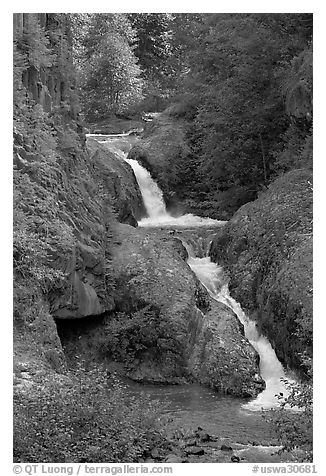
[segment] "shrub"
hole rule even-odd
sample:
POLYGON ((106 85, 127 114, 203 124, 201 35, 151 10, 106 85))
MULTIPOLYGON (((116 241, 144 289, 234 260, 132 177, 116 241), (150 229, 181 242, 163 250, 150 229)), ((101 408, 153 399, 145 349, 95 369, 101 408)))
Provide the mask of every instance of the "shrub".
POLYGON ((145 307, 128 313, 122 312, 116 313, 113 318, 109 318, 105 326, 103 336, 97 341, 97 345, 101 354, 111 356, 115 361, 124 362, 127 366, 133 364, 135 359, 139 358, 148 351, 152 351, 156 354, 164 353, 168 351, 175 351, 177 348, 177 343, 173 341, 173 336, 169 327, 160 314, 160 309, 152 305, 145 305, 145 307), (168 345, 168 341, 173 342, 168 345))
POLYGON ((85 371, 80 364, 75 371, 62 381, 43 376, 30 393, 18 391, 14 397, 14 461, 23 462, 136 462, 142 454, 164 439, 163 428, 157 420, 158 407, 156 402, 151 402, 146 398, 134 397, 126 394, 123 386, 114 376, 99 368, 85 371))
MULTIPOLYGON (((267 418, 275 432, 279 442, 283 447, 282 451, 289 451, 294 452, 299 462, 313 461, 313 398, 312 381, 310 380, 303 383, 286 383, 289 390, 289 396, 281 399, 281 405, 279 409, 273 409, 267 413, 267 418)), ((304 364, 311 369, 311 362, 309 358, 304 364)))

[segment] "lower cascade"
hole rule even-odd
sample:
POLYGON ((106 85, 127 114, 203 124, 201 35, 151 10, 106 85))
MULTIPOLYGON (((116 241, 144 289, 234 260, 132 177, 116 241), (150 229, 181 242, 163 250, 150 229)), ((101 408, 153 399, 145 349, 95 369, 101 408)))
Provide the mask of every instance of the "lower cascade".
POLYGON ((209 257, 197 258, 189 255, 188 264, 208 291, 212 298, 228 306, 237 316, 244 327, 245 336, 260 356, 260 373, 266 385, 265 390, 254 400, 242 406, 249 410, 256 410, 272 408, 278 405, 278 394, 287 395, 288 391, 283 380, 285 376, 284 370, 267 338, 259 333, 255 322, 246 316, 239 303, 232 298, 229 293, 228 285, 225 281, 223 269, 211 261, 209 257))
MULTIPOLYGON (((285 382, 287 379, 282 365, 278 359, 273 348, 267 338, 259 333, 255 322, 246 316, 239 303, 230 296, 227 281, 222 268, 212 261, 209 256, 198 257, 194 251, 193 240, 181 238, 182 242, 188 253, 188 264, 213 299, 226 305, 234 312, 243 326, 245 336, 258 354, 260 359, 259 367, 261 376, 265 382, 266 388, 254 400, 242 405, 243 410, 258 411, 262 409, 269 409, 279 405, 279 395, 286 397, 288 392, 285 382)), ((156 228, 160 227, 170 229, 187 230, 188 234, 191 229, 195 230, 201 227, 205 229, 209 228, 213 229, 222 226, 227 222, 204 217, 199 217, 192 214, 185 214, 177 217, 173 216, 167 211, 162 192, 148 171, 137 161, 133 159, 127 159, 127 154, 117 149, 118 155, 132 167, 141 192, 146 211, 148 216, 137 223, 141 227, 156 228)), ((115 148, 113 137, 108 137, 100 143, 110 143, 110 148, 115 148)))

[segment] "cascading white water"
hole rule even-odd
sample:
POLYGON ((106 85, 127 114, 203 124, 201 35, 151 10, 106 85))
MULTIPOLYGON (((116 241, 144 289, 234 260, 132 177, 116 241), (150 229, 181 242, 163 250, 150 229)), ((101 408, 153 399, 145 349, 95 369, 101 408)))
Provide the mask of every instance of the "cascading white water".
POLYGON ((201 258, 197 258, 190 255, 188 259, 188 264, 208 291, 212 298, 227 305, 237 316, 244 327, 245 336, 260 356, 260 373, 266 385, 265 390, 259 394, 256 399, 242 406, 249 410, 257 410, 271 408, 279 404, 278 394, 286 396, 288 391, 284 382, 285 375, 284 370, 267 338, 260 334, 257 329, 255 322, 247 317, 243 311, 239 303, 230 296, 227 283, 223 274, 223 269, 211 261, 209 257, 201 258))
POLYGON ((131 166, 135 174, 139 187, 141 191, 144 203, 148 216, 148 220, 155 220, 158 222, 165 219, 170 216, 167 212, 163 197, 163 194, 154 180, 151 178, 150 173, 135 160, 131 159, 125 159, 127 163, 131 166))
POLYGON ((144 203, 148 216, 137 223, 139 226, 148 227, 167 227, 171 226, 182 227, 190 227, 213 226, 224 224, 226 222, 207 218, 199 217, 192 214, 185 214, 178 217, 174 217, 169 213, 167 212, 162 192, 147 170, 139 164, 136 160, 130 159, 125 159, 131 166, 134 172, 142 194, 144 203))
POLYGON ((234 300, 229 294, 228 285, 224 283, 219 294, 219 300, 229 306, 235 313, 244 326, 245 335, 260 356, 260 362, 259 364, 261 376, 265 382, 266 386, 265 390, 258 395, 256 399, 244 405, 245 408, 253 410, 272 408, 280 404, 279 396, 286 397, 290 393, 285 383, 286 376, 282 365, 278 359, 275 352, 267 338, 263 335, 259 333, 255 321, 249 319, 243 311, 239 303, 234 300))

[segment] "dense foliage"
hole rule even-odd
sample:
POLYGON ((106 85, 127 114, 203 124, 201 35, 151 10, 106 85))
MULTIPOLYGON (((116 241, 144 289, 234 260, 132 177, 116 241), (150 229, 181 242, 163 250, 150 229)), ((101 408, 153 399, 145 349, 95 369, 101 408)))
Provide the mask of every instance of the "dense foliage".
POLYGON ((174 38, 174 17, 172 14, 160 13, 136 13, 127 15, 136 33, 135 48, 134 52, 137 58, 142 71, 144 100, 138 106, 145 111, 161 110, 165 108, 174 89, 176 80, 174 62, 175 55, 174 38))
POLYGON ((113 319, 108 319, 103 331, 104 333, 102 338, 98 340, 96 344, 99 348, 100 353, 104 356, 111 356, 115 361, 122 362, 128 366, 141 356, 144 351, 155 349, 158 355, 166 343, 166 339, 172 338, 169 327, 160 315, 160 309, 153 306, 148 305, 143 308, 132 313, 116 313, 113 319))
POLYGON ((143 397, 127 396, 123 385, 113 376, 98 367, 87 371, 80 364, 72 374, 59 381, 49 378, 42 377, 40 382, 31 389, 17 392, 14 397, 15 404, 14 421, 14 461, 19 462, 43 462, 47 463, 78 462, 100 463, 105 462, 135 462, 156 444, 163 441, 162 426, 157 418, 158 407, 156 403, 143 397))
POLYGON ((201 26, 196 28, 199 35, 198 47, 190 53, 190 70, 185 79, 186 87, 191 93, 190 106, 195 106, 194 127, 191 136, 195 150, 201 159, 198 170, 205 174, 207 188, 216 188, 217 183, 221 190, 236 185, 243 185, 255 187, 268 181, 273 175, 274 151, 284 148, 282 136, 291 123, 291 117, 297 117, 299 109, 302 123, 296 123, 297 128, 308 132, 311 119, 311 55, 302 51, 309 46, 312 30, 300 29, 302 22, 310 19, 309 15, 292 15, 219 14, 203 16, 201 26), (288 106, 284 108, 284 100, 288 106), (296 59, 297 54, 302 58, 296 59))

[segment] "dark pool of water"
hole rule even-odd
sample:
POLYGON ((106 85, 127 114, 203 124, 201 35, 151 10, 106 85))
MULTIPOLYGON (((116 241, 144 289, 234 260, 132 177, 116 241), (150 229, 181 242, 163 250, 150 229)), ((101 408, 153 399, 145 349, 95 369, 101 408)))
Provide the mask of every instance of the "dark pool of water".
POLYGON ((239 443, 266 442, 273 442, 270 427, 262 416, 262 412, 244 410, 241 406, 249 400, 220 395, 212 390, 195 384, 166 386, 142 384, 123 381, 127 392, 135 396, 140 395, 147 396, 164 404, 165 414, 168 418, 171 428, 195 429, 199 426, 211 434, 232 440, 239 443))

